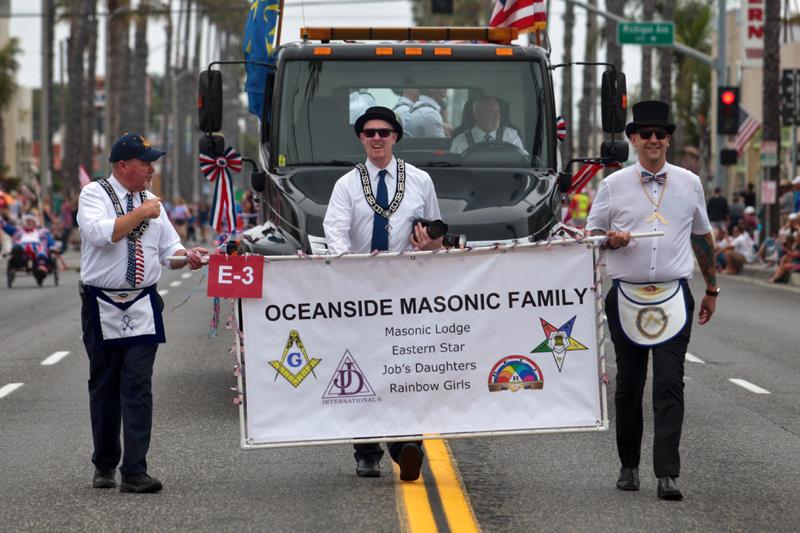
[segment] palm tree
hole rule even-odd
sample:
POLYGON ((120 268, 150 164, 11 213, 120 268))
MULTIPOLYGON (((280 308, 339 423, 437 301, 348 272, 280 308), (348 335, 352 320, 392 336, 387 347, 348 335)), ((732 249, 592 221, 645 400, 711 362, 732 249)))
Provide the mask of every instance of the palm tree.
POLYGON ((68 90, 65 131, 63 147, 64 151, 62 170, 62 178, 65 190, 72 192, 78 188, 78 170, 81 163, 82 146, 85 141, 84 129, 87 125, 84 116, 85 106, 84 93, 86 89, 84 54, 87 48, 89 40, 89 17, 74 15, 85 12, 93 0, 70 0, 68 9, 73 15, 69 17, 70 32, 67 43, 67 58, 68 90))
MULTIPOLYGON (((674 56, 672 47, 665 46, 660 48, 658 53, 659 65, 659 99, 668 103, 672 101, 672 84, 673 64, 674 56)), ((674 21, 676 0, 662 0, 660 9, 662 21, 674 21)))
POLYGON ((106 110, 107 114, 106 135, 108 146, 121 134, 128 117, 122 115, 129 106, 121 105, 129 95, 127 90, 129 75, 130 52, 128 44, 130 8, 130 0, 107 0, 106 5, 108 13, 106 24, 106 84, 106 110))
MULTIPOLYGON (((652 98, 652 47, 642 46, 642 53, 641 86, 641 100, 648 100, 652 98)), ((643 21, 653 21, 655 6, 655 0, 643 0, 642 4, 643 10, 643 21)))
MULTIPOLYGON (((566 137, 561 144, 561 150, 562 164, 565 164, 572 159, 573 150, 572 149, 573 145, 572 132, 574 131, 572 123, 573 114, 572 85, 572 71, 571 67, 564 67, 562 71, 561 115, 566 123, 566 137)), ((564 31, 563 56, 563 63, 569 63, 572 61, 572 31, 564 31)), ((573 28, 575 21, 574 5, 568 2, 565 7, 564 28, 573 28)))
MULTIPOLYGON (((582 95, 578 105, 579 115, 578 141, 577 152, 580 157, 586 157, 590 149, 589 141, 593 138, 596 128, 592 126, 595 122, 591 119, 595 109, 595 103, 597 98, 596 67, 592 66, 587 66, 583 68, 582 95)), ((595 14, 587 10, 586 35, 584 61, 589 62, 597 61, 598 28, 595 14)), ((588 0, 588 4, 597 7, 597 0, 588 0)))
POLYGON ((5 127, 3 113, 11 104, 15 95, 17 89, 16 74, 19 68, 19 64, 17 57, 21 51, 18 38, 11 38, 6 45, 0 48, 0 171, 4 172, 5 164, 5 127))

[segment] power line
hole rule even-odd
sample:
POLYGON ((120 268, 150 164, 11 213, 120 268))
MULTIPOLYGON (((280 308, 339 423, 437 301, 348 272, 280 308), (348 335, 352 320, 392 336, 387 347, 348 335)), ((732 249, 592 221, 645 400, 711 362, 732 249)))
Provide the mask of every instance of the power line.
MULTIPOLYGON (((248 10, 247 4, 236 4, 207 8, 195 7, 188 9, 175 8, 171 10, 165 9, 146 9, 145 14, 154 16, 193 13, 208 13, 222 11, 229 11, 233 9, 241 9, 243 14, 248 10)), ((355 4, 377 4, 400 3, 410 3, 410 0, 310 0, 305 2, 294 1, 285 3, 285 7, 318 6, 331 6, 355 4)), ((58 18, 87 17, 91 15, 98 17, 108 17, 110 12, 101 12, 93 13, 89 12, 68 11, 55 13, 58 18)), ((0 13, 0 19, 5 18, 45 18, 44 14, 40 12, 10 13, 0 13)), ((137 9, 130 8, 119 12, 116 16, 138 13, 137 9)))

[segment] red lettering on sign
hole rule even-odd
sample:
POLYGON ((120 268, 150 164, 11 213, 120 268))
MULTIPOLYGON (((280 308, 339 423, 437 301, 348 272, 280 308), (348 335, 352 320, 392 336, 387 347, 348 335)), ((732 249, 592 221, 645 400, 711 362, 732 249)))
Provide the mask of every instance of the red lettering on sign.
POLYGON ((749 8, 748 11, 748 21, 763 21, 763 8, 749 8))
POLYGON ((755 27, 752 26, 748 27, 748 38, 754 38, 759 39, 763 38, 764 30, 763 26, 761 27, 755 27))
POLYGON ((208 283, 207 296, 212 297, 239 298, 262 298, 264 260, 262 256, 255 255, 249 256, 232 256, 221 254, 210 255, 208 269, 208 283))

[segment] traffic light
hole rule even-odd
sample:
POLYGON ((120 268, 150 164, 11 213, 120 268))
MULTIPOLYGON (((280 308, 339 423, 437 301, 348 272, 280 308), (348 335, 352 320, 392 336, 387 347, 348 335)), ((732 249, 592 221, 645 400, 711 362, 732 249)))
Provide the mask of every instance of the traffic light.
POLYGON ((446 14, 450 15, 453 14, 453 0, 432 0, 432 13, 437 14, 446 14))
POLYGON ((723 135, 733 135, 738 132, 739 120, 739 87, 722 87, 718 87, 717 104, 717 133, 723 135))
POLYGON ((737 150, 733 149, 721 149, 720 152, 720 165, 727 166, 736 165, 738 161, 738 154, 737 150))

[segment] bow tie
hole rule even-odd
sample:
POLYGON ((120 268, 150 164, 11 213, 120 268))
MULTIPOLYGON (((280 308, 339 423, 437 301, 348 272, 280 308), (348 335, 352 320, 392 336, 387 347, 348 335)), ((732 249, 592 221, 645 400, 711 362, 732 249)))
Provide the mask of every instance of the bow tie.
POLYGON ((642 171, 640 175, 641 181, 644 185, 654 179, 658 184, 663 185, 666 181, 667 177, 667 173, 663 172, 657 175, 655 175, 647 171, 642 171))

